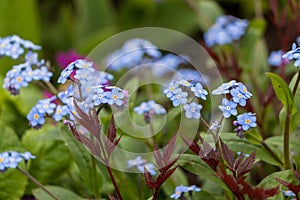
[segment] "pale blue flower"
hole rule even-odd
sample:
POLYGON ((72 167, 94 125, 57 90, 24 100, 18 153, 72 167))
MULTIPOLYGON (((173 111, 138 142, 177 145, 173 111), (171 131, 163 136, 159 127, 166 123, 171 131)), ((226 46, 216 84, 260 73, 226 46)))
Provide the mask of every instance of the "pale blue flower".
POLYGON ((124 100, 125 96, 123 92, 116 88, 113 88, 110 93, 109 91, 107 94, 108 102, 109 105, 117 104, 115 105, 122 106, 120 105, 124 104, 124 100))
POLYGON ((206 95, 207 97, 208 93, 205 89, 204 90, 202 85, 201 83, 197 83, 197 84, 191 87, 191 91, 195 94, 195 96, 200 98, 204 100, 206 100, 206 95))
POLYGON ((254 114, 250 112, 249 113, 245 113, 237 116, 237 123, 243 127, 241 128, 245 131, 249 129, 257 126, 256 122, 256 118, 255 114, 254 114))
POLYGON ((171 98, 176 94, 174 93, 175 91, 179 86, 179 84, 175 81, 171 81, 169 85, 168 84, 168 88, 164 90, 164 95, 165 93, 168 98, 171 98))
POLYGON ((202 108, 202 105, 198 104, 194 102, 190 103, 192 104, 186 104, 185 103, 184 108, 186 112, 185 111, 185 116, 190 119, 191 118, 199 119, 201 115, 200 112, 202 108))
POLYGON ((170 99, 172 102, 173 106, 177 107, 178 106, 181 104, 183 104, 183 105, 187 103, 188 102, 187 97, 188 93, 187 92, 183 92, 181 88, 176 88, 174 92, 174 94, 170 99))
POLYGON ((223 116, 226 118, 228 118, 232 115, 237 115, 237 111, 236 109, 237 105, 236 103, 225 98, 223 98, 222 101, 222 105, 219 106, 219 109, 223 112, 223 116))

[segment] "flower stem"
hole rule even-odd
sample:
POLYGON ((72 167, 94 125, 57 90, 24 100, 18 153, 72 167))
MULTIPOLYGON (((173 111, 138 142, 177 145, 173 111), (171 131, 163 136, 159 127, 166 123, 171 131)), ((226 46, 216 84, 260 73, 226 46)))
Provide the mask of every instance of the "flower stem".
POLYGON ((123 200, 122 196, 117 185, 113 175, 112 172, 111 167, 110 169, 109 163, 106 163, 106 166, 110 176, 111 180, 113 184, 119 200, 123 200))
POLYGON ((61 200, 52 193, 43 185, 32 176, 26 171, 23 170, 18 167, 15 169, 17 169, 22 173, 25 175, 33 182, 43 190, 50 196, 54 199, 57 200, 61 200))
POLYGON ((152 200, 157 200, 158 199, 159 191, 160 187, 156 188, 155 189, 152 200))
POLYGON ((57 90, 53 85, 51 82, 48 82, 44 81, 44 82, 47 86, 49 90, 53 95, 57 94, 57 90))
POLYGON ((295 96, 297 91, 298 85, 299 87, 300 77, 300 72, 298 69, 298 74, 297 79, 294 86, 293 91, 293 96, 295 96))

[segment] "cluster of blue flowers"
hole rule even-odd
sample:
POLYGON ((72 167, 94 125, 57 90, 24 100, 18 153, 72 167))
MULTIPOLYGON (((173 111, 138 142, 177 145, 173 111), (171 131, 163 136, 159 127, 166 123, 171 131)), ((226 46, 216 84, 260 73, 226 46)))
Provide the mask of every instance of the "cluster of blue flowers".
POLYGON ((3 88, 7 89, 11 94, 15 95, 19 94, 20 88, 28 86, 29 83, 33 81, 40 81, 49 82, 53 74, 54 73, 50 72, 44 60, 38 60, 38 54, 34 50, 40 50, 42 47, 35 45, 31 42, 26 40, 21 39, 19 36, 14 35, 3 38, 0 38, 0 56, 7 56, 13 59, 18 59, 21 55, 25 54, 24 58, 25 62, 14 66, 11 70, 8 71, 4 80, 3 88))
POLYGON ((155 45, 150 42, 150 41, 138 38, 134 38, 125 42, 122 47, 111 54, 106 58, 105 63, 109 70, 116 71, 123 69, 127 69, 141 65, 147 64, 151 69, 154 75, 158 76, 162 76, 170 71, 170 70, 175 69, 181 64, 185 64, 188 58, 183 58, 179 56, 173 54, 169 54, 163 55, 155 45))
POLYGON ((188 92, 184 90, 190 89, 190 91, 194 94, 194 98, 196 97, 205 100, 208 93, 203 87, 201 83, 193 83, 184 79, 179 79, 178 81, 176 80, 171 81, 168 86, 169 87, 164 90, 164 94, 171 100, 174 107, 181 106, 179 105, 184 105, 185 113, 185 117, 190 118, 199 119, 201 116, 200 112, 203 106, 195 102, 188 103, 188 92))
POLYGON ((139 156, 134 159, 130 160, 127 161, 127 168, 130 168, 135 167, 142 173, 144 173, 144 169, 146 169, 152 176, 156 175, 157 171, 156 173, 156 169, 154 165, 155 164, 149 163, 148 164, 146 160, 141 158, 141 156, 139 156))
POLYGON ((162 115, 166 113, 166 112, 165 108, 161 105, 156 103, 154 100, 151 100, 147 102, 143 102, 138 106, 134 108, 134 112, 135 112, 140 115, 143 114, 146 122, 149 123, 151 122, 151 119, 154 114, 158 115, 162 115))
POLYGON ((178 185, 175 189, 175 193, 170 196, 170 198, 177 199, 181 198, 184 193, 186 192, 190 192, 194 191, 197 192, 201 191, 201 188, 198 187, 194 185, 189 186, 185 186, 181 185, 179 187, 178 185))
POLYGON ((166 112, 165 108, 159 104, 158 104, 153 100, 151 100, 147 102, 142 102, 139 106, 135 107, 134 110, 136 113, 141 114, 147 113, 161 115, 161 114, 165 114, 166 112))
MULTIPOLYGON (((246 106, 246 102, 252 95, 248 90, 246 86, 243 84, 234 80, 229 81, 231 82, 225 83, 224 83, 216 89, 212 91, 213 96, 214 95, 225 95, 227 96, 222 99, 222 105, 219 106, 219 108, 223 113, 224 118, 228 118, 233 115, 234 117, 238 114, 237 110, 237 106, 246 106)), ((235 130, 240 136, 242 133, 242 131, 245 131, 253 127, 256 127, 256 119, 255 114, 248 112, 250 113, 247 113, 241 114, 237 116, 237 121, 234 122, 234 125, 238 126, 235 130)))
POLYGON ((127 104, 128 92, 115 86, 111 86, 109 82, 113 79, 112 75, 104 72, 96 71, 93 67, 93 63, 80 59, 71 63, 62 71, 60 76, 58 79, 58 83, 64 83, 68 80, 70 80, 75 84, 70 84, 66 90, 58 93, 57 95, 50 98, 41 100, 32 108, 27 117, 32 127, 38 128, 45 123, 45 117, 52 117, 56 121, 60 121, 65 117, 73 122, 74 117, 77 113, 75 108, 74 101, 75 100, 83 111, 87 112, 94 107, 104 104, 122 106, 127 104))
POLYGON ((220 45, 232 43, 232 42, 240 39, 245 33, 245 31, 249 23, 247 20, 243 20, 235 17, 233 16, 228 15, 224 16, 221 16, 216 19, 216 23, 204 34, 204 38, 206 45, 210 47, 216 45, 220 45))
POLYGON ((300 48, 298 44, 298 48, 295 42, 294 44, 293 42, 292 46, 292 50, 289 51, 282 55, 282 58, 286 58, 290 60, 295 60, 294 66, 295 65, 297 67, 299 67, 300 65, 300 48))
POLYGON ((34 156, 29 152, 20 153, 15 151, 7 151, 0 153, 0 172, 3 171, 4 171, 9 168, 17 168, 19 163, 20 163, 24 158, 25 162, 31 159, 35 159, 36 157, 34 156))

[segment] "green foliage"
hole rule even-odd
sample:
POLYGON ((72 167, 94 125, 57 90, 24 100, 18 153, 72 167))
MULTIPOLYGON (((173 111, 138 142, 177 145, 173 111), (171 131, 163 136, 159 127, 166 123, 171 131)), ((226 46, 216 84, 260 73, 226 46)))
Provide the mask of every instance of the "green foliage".
MULTIPOLYGON (((60 176, 67 171, 70 165, 71 160, 71 156, 68 149, 63 141, 61 140, 59 135, 60 133, 59 129, 55 128, 55 126, 47 125, 42 128, 38 130, 28 130, 25 134, 22 139, 22 143, 27 150, 37 157, 37 159, 32 160, 30 169, 29 173, 37 179, 43 184, 56 183, 60 176)), ((29 188, 31 189, 37 186, 30 182, 29 188)))
MULTIPOLYGON (((77 166, 84 181, 84 182, 88 188, 91 192, 95 192, 94 191, 95 186, 97 186, 98 190, 97 192, 101 192, 103 185, 104 180, 106 181, 105 177, 103 177, 103 173, 105 169, 97 170, 97 174, 93 174, 93 171, 91 163, 92 163, 92 155, 88 152, 87 148, 83 146, 80 142, 77 141, 70 131, 65 128, 61 128, 61 136, 67 145, 68 148, 77 166), (93 181, 96 180, 96 183, 93 181)), ((109 184, 106 184, 107 190, 109 184)))
MULTIPOLYGON (((9 199, 14 200, 19 200, 24 194, 26 189, 27 181, 27 177, 20 173, 18 170, 14 169, 9 169, 4 173, 0 173, 0 200, 5 200, 9 199)), ((12 150, 20 151, 24 151, 25 150, 21 147, 21 143, 18 138, 18 137, 14 131, 10 128, 1 122, 0 123, 0 152, 12 150)))
MULTIPOLYGON (((58 198, 64 200, 88 200, 85 198, 81 197, 77 195, 73 192, 69 190, 56 186, 45 186, 47 190, 48 190, 58 198)), ((33 192, 34 196, 38 199, 49 200, 53 200, 53 198, 48 194, 40 188, 33 190, 33 192)))
POLYGON ((273 73, 267 72, 266 75, 271 79, 274 91, 275 91, 277 97, 281 102, 286 110, 290 113, 287 114, 294 115, 297 110, 294 100, 293 95, 290 89, 284 80, 277 75, 273 73))

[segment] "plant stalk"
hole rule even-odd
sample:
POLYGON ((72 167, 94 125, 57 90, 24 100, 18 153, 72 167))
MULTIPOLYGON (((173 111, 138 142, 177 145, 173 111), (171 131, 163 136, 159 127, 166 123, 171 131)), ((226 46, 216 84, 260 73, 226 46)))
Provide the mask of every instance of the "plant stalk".
POLYGON ((300 77, 300 72, 298 69, 298 74, 297 79, 294 86, 293 91, 293 96, 295 97, 297 91, 298 85, 299 87, 300 77))
POLYGON ((291 116, 290 111, 291 110, 287 109, 286 120, 285 119, 284 134, 284 168, 286 169, 290 169, 291 165, 290 164, 290 152, 289 147, 290 125, 291 116))
POLYGON ((57 200, 61 200, 52 193, 43 185, 37 180, 26 171, 23 170, 18 167, 15 169, 17 169, 22 173, 27 176, 30 180, 38 186, 50 196, 54 199, 57 200))
POLYGON ((109 165, 109 163, 106 163, 106 166, 110 176, 111 180, 113 184, 119 200, 123 200, 122 196, 117 185, 114 177, 112 173, 112 171, 109 165))

